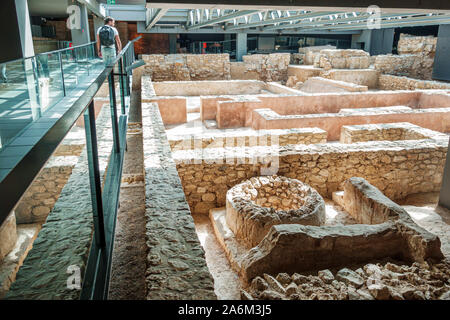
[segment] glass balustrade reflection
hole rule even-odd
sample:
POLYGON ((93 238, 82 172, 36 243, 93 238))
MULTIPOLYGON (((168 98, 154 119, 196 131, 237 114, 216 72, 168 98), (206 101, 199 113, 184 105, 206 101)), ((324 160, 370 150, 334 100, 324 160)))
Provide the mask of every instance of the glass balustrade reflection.
POLYGON ((70 94, 72 90, 79 89, 88 83, 104 69, 103 61, 95 55, 95 42, 86 45, 39 54, 32 57, 13 61, 0 64, 0 151, 28 126, 32 122, 44 116, 49 110, 66 96, 70 94))

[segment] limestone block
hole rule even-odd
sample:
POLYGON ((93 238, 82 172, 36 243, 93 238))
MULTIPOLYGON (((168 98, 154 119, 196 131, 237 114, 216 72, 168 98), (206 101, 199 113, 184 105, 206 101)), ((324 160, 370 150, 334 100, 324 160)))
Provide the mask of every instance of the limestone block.
POLYGON ((17 240, 16 224, 16 220, 14 212, 11 212, 7 217, 0 227, 0 261, 13 249, 17 240))
POLYGON ((413 36, 405 34, 400 34, 400 36, 397 47, 398 54, 407 54, 418 53, 430 55, 434 56, 436 49, 437 41, 437 37, 429 36, 413 36))
POLYGON ((320 77, 311 77, 302 84, 301 90, 305 92, 312 93, 325 92, 323 93, 336 92, 360 92, 367 91, 369 87, 359 85, 352 83, 341 81, 328 79, 320 77))
POLYGON ((433 68, 434 58, 422 53, 413 53, 415 54, 391 55, 393 54, 383 55, 379 55, 375 58, 374 68, 384 74, 388 74, 400 76, 404 76, 431 81, 433 68))

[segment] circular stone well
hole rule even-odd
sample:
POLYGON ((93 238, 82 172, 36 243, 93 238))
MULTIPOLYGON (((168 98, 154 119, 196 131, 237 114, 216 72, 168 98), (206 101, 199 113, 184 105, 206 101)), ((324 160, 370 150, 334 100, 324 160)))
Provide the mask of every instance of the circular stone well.
POLYGON ((325 220, 325 204, 323 199, 317 191, 308 185, 296 179, 293 179, 282 176, 261 176, 251 178, 229 189, 226 196, 226 221, 229 228, 233 231, 234 235, 246 245, 252 247, 258 245, 268 232, 273 225, 284 224, 321 225, 325 220))

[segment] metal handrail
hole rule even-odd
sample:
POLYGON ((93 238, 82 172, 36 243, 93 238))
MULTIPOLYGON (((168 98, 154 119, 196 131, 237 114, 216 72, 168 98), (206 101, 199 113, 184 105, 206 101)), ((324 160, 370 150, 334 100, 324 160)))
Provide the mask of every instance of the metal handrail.
POLYGON ((64 48, 55 50, 42 53, 34 54, 36 55, 32 57, 35 57, 40 55, 51 54, 55 54, 63 51, 67 51, 76 49, 84 47, 87 47, 95 44, 96 42, 96 41, 72 47, 64 48))
POLYGON ((20 61, 24 61, 28 59, 32 59, 37 57, 38 56, 50 54, 55 54, 64 51, 73 50, 79 48, 90 46, 96 43, 97 42, 91 42, 89 43, 76 46, 60 49, 55 50, 47 52, 39 53, 32 56, 26 57, 24 57, 8 61, 2 62, 0 63, 3 64, 7 64, 14 63, 20 61))

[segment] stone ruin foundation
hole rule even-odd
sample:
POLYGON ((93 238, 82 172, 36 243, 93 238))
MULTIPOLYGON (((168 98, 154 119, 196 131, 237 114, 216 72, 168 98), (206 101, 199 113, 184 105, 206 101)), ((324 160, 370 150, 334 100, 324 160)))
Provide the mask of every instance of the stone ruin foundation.
POLYGON ((298 180, 279 176, 262 176, 260 177, 254 177, 233 187, 227 192, 226 201, 226 222, 237 238, 250 247, 257 245, 265 236, 273 225, 284 224, 321 225, 325 220, 325 206, 324 201, 320 195, 314 189, 298 180))
MULTIPOLYGON (((343 191, 333 193, 333 199, 358 223, 349 225, 322 225, 325 219, 325 207, 323 199, 314 189, 298 180, 275 176, 251 178, 231 188, 227 193, 226 213, 217 209, 211 210, 210 216, 217 238, 224 249, 232 266, 239 275, 244 287, 253 283, 254 279, 264 277, 268 283, 268 278, 280 274, 294 274, 298 272, 308 272, 368 263, 382 259, 392 259, 399 261, 424 263, 429 260, 440 261, 444 258, 440 248, 441 244, 439 238, 418 226, 404 209, 385 196, 375 187, 362 178, 354 177, 345 181, 343 191), (297 201, 289 203, 282 201, 289 197, 297 201)), ((262 296, 260 291, 257 296, 262 296)))
MULTIPOLYGON (((435 232, 412 214, 416 224, 404 209, 390 200, 418 194, 433 193, 439 190, 448 142, 448 93, 446 84, 401 77, 401 73, 382 72, 377 59, 360 50, 339 50, 323 47, 299 52, 299 65, 289 64, 267 78, 262 68, 256 72, 248 68, 250 60, 262 60, 256 55, 239 64, 231 64, 230 71, 218 81, 189 81, 177 82, 151 77, 143 77, 143 101, 159 108, 186 199, 197 226, 212 228, 231 265, 224 266, 223 260, 210 261, 208 266, 215 279, 229 270, 242 281, 241 299, 312 299, 316 298, 351 299, 358 297, 387 299, 386 287, 370 288, 361 284, 376 272, 392 277, 389 272, 406 273, 401 276, 395 275, 389 285, 395 287, 395 280, 411 284, 427 270, 446 285, 423 280, 435 290, 427 295, 423 289, 388 294, 391 299, 438 298, 448 290, 448 276, 441 275, 448 268, 442 263, 443 253, 447 254, 447 240, 441 231, 436 232, 443 240, 442 252, 440 238, 422 228, 435 232), (275 159, 277 176, 264 176, 268 158, 275 159), (409 266, 379 265, 379 261, 403 262, 409 266)), ((199 236, 208 246, 204 231, 198 231, 199 236)), ((395 56, 401 62, 408 62, 409 57, 395 56)), ((221 283, 217 288, 230 288, 221 283)))

